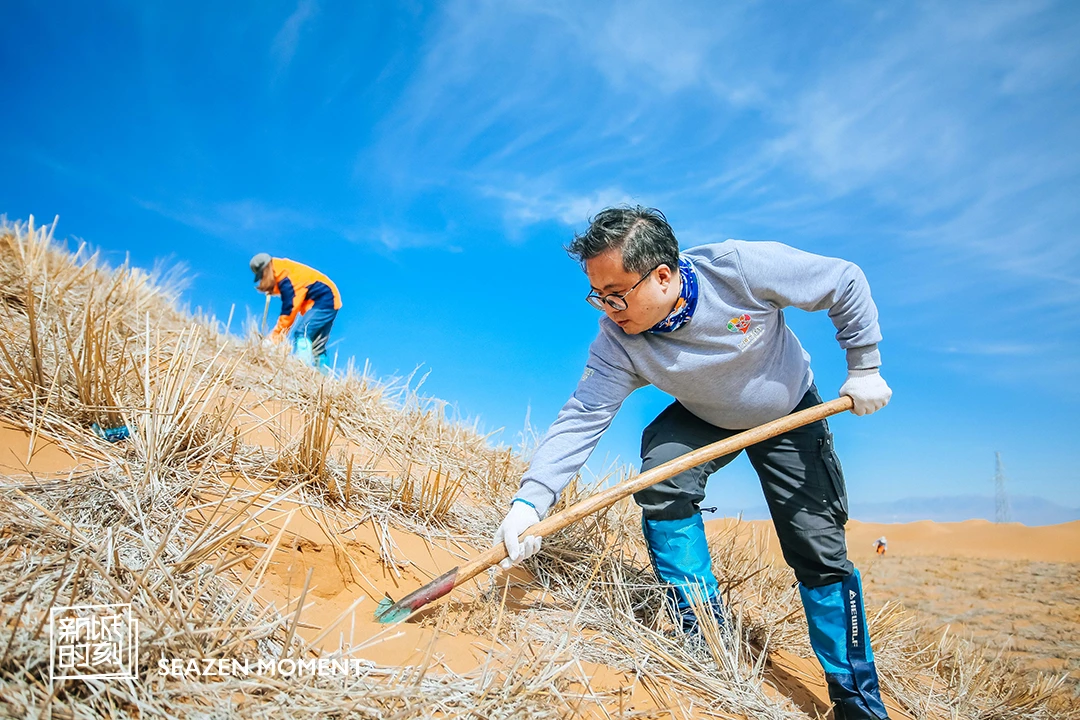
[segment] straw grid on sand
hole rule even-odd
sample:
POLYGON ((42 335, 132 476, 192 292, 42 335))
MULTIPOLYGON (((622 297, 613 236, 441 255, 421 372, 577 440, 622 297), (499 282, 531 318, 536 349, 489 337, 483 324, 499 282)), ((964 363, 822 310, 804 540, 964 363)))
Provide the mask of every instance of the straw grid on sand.
MULTIPOLYGON (((0 714, 12 717, 356 717, 389 718, 699 717, 806 718, 810 710, 778 690, 774 653, 811 658, 798 599, 788 573, 765 562, 753 538, 735 529, 713 543, 714 559, 732 615, 726 627, 706 626, 700 642, 677 636, 644 556, 635 508, 626 501, 551 538, 528 566, 532 603, 509 604, 510 585, 481 577, 467 603, 454 596, 413 620, 426 628, 471 632, 491 640, 489 659, 470 672, 452 672, 432 659, 410 666, 381 666, 365 659, 345 677, 259 675, 210 677, 164 677, 155 671, 161 659, 348 661, 355 648, 327 646, 336 622, 313 637, 304 611, 309 587, 283 604, 263 597, 267 574, 286 533, 254 533, 261 512, 282 504, 317 509, 330 529, 370 524, 388 539, 392 529, 426 538, 457 538, 466 550, 486 546, 525 467, 522 455, 452 417, 444 403, 419 396, 416 379, 377 380, 350 366, 326 379, 277 350, 262 348, 254 321, 230 334, 233 322, 184 312, 155 275, 127 265, 112 269, 82 246, 70 250, 32 222, 0 227, 0 418, 30 432, 30 446, 45 436, 83 462, 65 474, 0 476, 0 714), (137 671, 135 680, 50 680, 49 609, 63 606, 128 603, 139 623, 137 671), (633 676, 650 702, 632 707, 624 688, 584 688, 573 673, 587 662, 633 676), (89 431, 92 424, 129 427, 130 439, 111 445, 89 431), (287 415, 295 419, 294 432, 254 442, 287 415), (254 406, 266 409, 264 422, 243 424, 239 416, 254 406)), ((884 690, 912 718, 1044 718, 1073 712, 1053 702, 1062 681, 1046 677, 1018 685, 1004 661, 990 661, 958 639, 927 636, 898 606, 872 609, 871 628, 884 690)), ((379 559, 390 568, 402 563, 388 540, 379 559)), ((560 502, 571 503, 591 490, 574 484, 560 502)))

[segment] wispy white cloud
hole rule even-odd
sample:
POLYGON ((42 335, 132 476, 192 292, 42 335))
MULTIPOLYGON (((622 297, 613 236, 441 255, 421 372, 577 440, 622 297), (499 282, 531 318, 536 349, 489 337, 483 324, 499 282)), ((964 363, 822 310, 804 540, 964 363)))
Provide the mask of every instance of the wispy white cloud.
POLYGON ((448 252, 461 252, 461 246, 446 241, 447 233, 439 233, 411 230, 389 224, 366 225, 360 221, 344 222, 332 217, 293 208, 273 205, 256 199, 204 203, 187 201, 173 205, 134 198, 139 206, 199 231, 228 241, 237 240, 247 245, 254 235, 269 241, 299 233, 314 231, 351 242, 376 247, 391 254, 399 250, 422 247, 439 249, 448 252))
POLYGON ((815 7, 805 18, 778 18, 762 5, 731 8, 685 4, 676 7, 643 1, 585 5, 557 2, 451 2, 435 20, 416 75, 383 125, 385 155, 380 164, 404 192, 437 185, 498 203, 510 231, 550 219, 577 228, 602 206, 629 201, 657 205, 671 216, 684 243, 709 242, 732 236, 793 241, 822 253, 852 255, 880 268, 874 284, 895 310, 894 328, 949 308, 950 336, 957 347, 1000 349, 1000 327, 1019 328, 1033 311, 1049 325, 1044 342, 1076 348, 1065 336, 1080 327, 1080 209, 1077 204, 1080 132, 1064 118, 1080 109, 1077 63, 1080 15, 1061 3, 964 2, 947 7, 925 2, 836 16, 842 26, 827 38, 795 33, 801 21, 829 24, 815 7))
POLYGON ((318 216, 294 209, 274 206, 259 200, 247 199, 235 201, 208 203, 185 202, 176 207, 165 203, 134 198, 135 202, 144 208, 187 226, 216 237, 230 239, 243 235, 260 234, 272 237, 284 235, 299 230, 308 230, 327 227, 327 223, 318 216))
POLYGON ((280 73, 288 67, 296 53, 304 26, 318 14, 318 7, 315 0, 299 0, 297 7, 291 15, 287 18, 275 36, 271 49, 271 53, 275 61, 277 73, 280 73))
MULTIPOLYGON (((800 164, 805 172, 841 192, 869 185, 884 186, 900 183, 920 191, 912 199, 925 201, 927 195, 939 195, 941 182, 1001 152, 1001 128, 1015 109, 1001 106, 1003 87, 1016 85, 1020 76, 1053 76, 1047 61, 1064 54, 1044 51, 1039 46, 1052 38, 1039 28, 1042 4, 978 3, 943 6, 929 4, 904 17, 885 16, 863 44, 852 44, 842 56, 810 70, 811 80, 795 93, 792 103, 773 109, 789 130, 770 144, 771 151, 800 164)), ((944 193, 943 204, 957 199, 956 189, 944 193)), ((901 190, 893 200, 907 195, 901 190)))
MULTIPOLYGON (((533 189, 536 176, 554 176, 566 195, 589 196, 612 184, 599 179, 622 171, 637 158, 642 159, 641 174, 650 174, 644 162, 656 149, 656 140, 673 144, 670 123, 686 119, 671 115, 664 105, 685 93, 697 93, 709 103, 745 103, 761 94, 747 77, 727 70, 732 53, 725 51, 727 14, 704 8, 663 8, 643 1, 596 6, 577 3, 449 2, 435 20, 419 67, 401 98, 381 124, 382 156, 376 159, 388 180, 406 189, 430 183, 460 183, 489 198, 493 186, 503 187, 508 215, 528 224, 537 215, 560 217, 563 208, 542 209, 528 198, 544 197, 533 189)), ((358 160, 358 173, 369 173, 372 159, 366 154, 358 160)), ((709 134, 708 127, 693 132, 709 134)))
POLYGON ((507 217, 523 224, 531 224, 544 221, 555 220, 570 226, 580 225, 590 217, 606 207, 619 204, 636 204, 640 202, 624 191, 616 187, 601 189, 587 195, 561 194, 555 191, 537 191, 529 193, 521 189, 507 190, 486 187, 485 192, 488 196, 500 199, 505 203, 507 217))
MULTIPOLYGON (((653 0, 631 0, 623 2, 584 5, 574 2, 550 2, 544 4, 541 12, 555 20, 573 40, 590 65, 600 72, 615 91, 634 99, 651 96, 656 100, 684 91, 706 91, 735 106, 760 103, 764 97, 763 83, 770 77, 769 71, 745 72, 742 66, 748 62, 740 47, 739 31, 749 23, 752 11, 738 5, 719 5, 712 3, 660 3, 653 0)), ((627 110, 632 112, 633 104, 628 103, 627 110)))
POLYGON ((794 162, 836 195, 867 191, 877 202, 906 212, 907 236, 934 252, 1034 281, 1060 284, 1066 293, 1073 293, 1080 268, 1080 243, 1066 241, 1080 214, 1068 195, 1076 192, 1076 169, 1080 163, 1080 136, 1074 124, 1061 122, 1061 89, 1078 81, 1069 77, 1079 51, 1069 39, 1080 27, 1075 16, 1055 25, 1047 13, 1051 3, 973 3, 945 7, 929 3, 907 18, 887 18, 891 31, 870 37, 870 44, 819 70, 816 79, 797 95, 786 121, 790 129, 770 145, 774 165, 794 162), (1044 107, 1048 95, 1029 96, 1056 83, 1055 108, 1044 107))
POLYGON ((1046 349, 1027 343, 1010 343, 1006 342, 992 343, 982 343, 976 342, 962 345, 951 345, 940 348, 940 351, 948 354, 977 355, 993 357, 1006 356, 1016 357, 1037 355, 1046 349))
POLYGON ((633 90, 634 86, 645 86, 665 94, 692 87, 702 82, 709 70, 710 48, 723 39, 714 32, 718 27, 704 7, 695 8, 691 5, 670 5, 665 12, 657 12, 656 4, 634 0, 603 7, 583 8, 580 3, 550 3, 543 12, 557 20, 577 40, 584 52, 617 90, 633 90))
POLYGON ((343 230, 343 236, 351 242, 377 246, 387 253, 392 254, 400 250, 422 248, 431 248, 458 254, 464 250, 460 245, 446 242, 445 234, 414 231, 388 224, 384 224, 373 227, 354 226, 343 230))

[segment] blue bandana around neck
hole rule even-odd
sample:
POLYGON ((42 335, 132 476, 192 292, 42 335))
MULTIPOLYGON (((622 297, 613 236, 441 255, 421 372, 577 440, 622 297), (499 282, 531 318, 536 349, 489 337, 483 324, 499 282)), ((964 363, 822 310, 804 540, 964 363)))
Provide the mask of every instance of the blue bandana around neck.
POLYGON ((671 332, 678 329, 690 321, 696 308, 698 296, 698 286, 696 272, 691 262, 683 257, 679 258, 679 267, 681 282, 680 294, 671 313, 664 319, 651 328, 648 332, 661 333, 671 332))

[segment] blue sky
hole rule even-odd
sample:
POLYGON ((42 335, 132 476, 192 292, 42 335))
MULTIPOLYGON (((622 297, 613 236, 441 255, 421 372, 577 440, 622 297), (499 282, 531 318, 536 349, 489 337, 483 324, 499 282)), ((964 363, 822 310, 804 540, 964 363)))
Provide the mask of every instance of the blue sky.
MULTIPOLYGON (((85 239, 118 263, 127 252, 141 266, 162 258, 188 265, 194 278, 184 300, 226 317, 230 307, 262 313, 245 264, 261 250, 323 268, 342 289, 345 305, 334 330, 340 353, 368 359, 382 376, 430 372, 423 388, 513 443, 527 418, 544 429, 577 383, 597 322, 582 274, 561 248, 597 209, 622 201, 660 207, 685 247, 727 238, 768 239, 855 261, 865 269, 881 312, 883 373, 896 392, 890 407, 869 418, 842 417, 833 422, 856 518, 860 501, 992 492, 995 450, 1002 453, 1012 490, 1080 508, 1080 60, 1080 4, 1068 2, 875 3, 415 2, 39 3, 14 1, 0 7, 0 211, 12 219, 60 217, 58 236, 85 239)), ((589 464, 596 471, 615 458, 636 460, 639 431, 669 400, 654 390, 633 395, 589 464)), ((789 310, 788 319, 811 354, 822 395, 834 396, 845 375, 828 317, 789 310)), ((749 465, 741 461, 712 480, 709 499, 729 511, 762 503, 749 465)))

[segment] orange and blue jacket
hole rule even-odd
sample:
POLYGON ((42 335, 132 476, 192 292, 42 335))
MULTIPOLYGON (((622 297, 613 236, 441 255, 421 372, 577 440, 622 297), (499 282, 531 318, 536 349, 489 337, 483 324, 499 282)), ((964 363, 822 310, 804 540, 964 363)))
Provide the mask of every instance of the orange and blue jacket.
POLYGON ((341 296, 335 284, 325 275, 310 267, 288 259, 276 257, 272 259, 275 284, 270 294, 280 296, 282 302, 280 315, 271 336, 275 341, 283 338, 293 324, 298 314, 303 314, 313 308, 322 308, 338 310, 342 307, 341 296))

